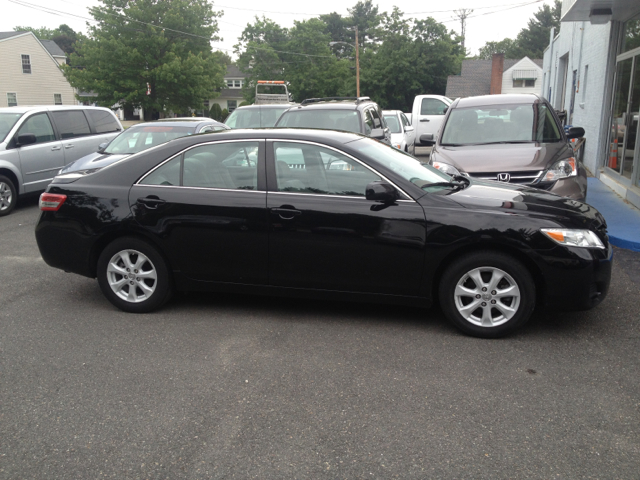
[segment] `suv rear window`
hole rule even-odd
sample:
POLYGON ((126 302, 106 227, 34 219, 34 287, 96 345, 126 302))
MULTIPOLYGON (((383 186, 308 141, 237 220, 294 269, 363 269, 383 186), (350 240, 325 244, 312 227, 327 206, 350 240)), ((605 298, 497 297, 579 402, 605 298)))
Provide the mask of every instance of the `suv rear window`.
POLYGON ((350 132, 361 133, 360 121, 358 112, 354 110, 324 110, 316 109, 310 110, 296 109, 285 112, 276 125, 278 127, 310 128, 349 131, 350 132))
POLYGON ((120 131, 120 127, 117 122, 113 114, 107 111, 101 110, 87 110, 87 113, 93 122, 97 133, 106 133, 111 132, 120 131))

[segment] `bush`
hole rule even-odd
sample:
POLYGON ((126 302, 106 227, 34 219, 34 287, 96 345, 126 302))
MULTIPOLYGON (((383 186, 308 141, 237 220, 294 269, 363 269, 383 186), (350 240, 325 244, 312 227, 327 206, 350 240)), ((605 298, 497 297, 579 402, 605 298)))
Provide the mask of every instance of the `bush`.
POLYGON ((221 122, 224 122, 229 115, 229 112, 226 108, 222 110, 221 115, 221 122))
POLYGON ((250 105, 250 103, 246 101, 244 101, 240 103, 239 107, 250 105))
POLYGON ((221 106, 214 102, 209 112, 209 117, 217 121, 221 121, 222 111, 221 106))

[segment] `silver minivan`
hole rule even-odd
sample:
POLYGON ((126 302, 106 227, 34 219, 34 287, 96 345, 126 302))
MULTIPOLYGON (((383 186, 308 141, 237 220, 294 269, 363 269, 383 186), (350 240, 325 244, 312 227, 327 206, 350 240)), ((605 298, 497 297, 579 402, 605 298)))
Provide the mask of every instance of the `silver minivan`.
POLYGON ((19 195, 43 191, 62 167, 84 156, 97 151, 100 144, 108 142, 122 131, 123 127, 112 111, 106 108, 79 106, 41 106, 0 108, 0 216, 9 214, 15 206, 19 195))

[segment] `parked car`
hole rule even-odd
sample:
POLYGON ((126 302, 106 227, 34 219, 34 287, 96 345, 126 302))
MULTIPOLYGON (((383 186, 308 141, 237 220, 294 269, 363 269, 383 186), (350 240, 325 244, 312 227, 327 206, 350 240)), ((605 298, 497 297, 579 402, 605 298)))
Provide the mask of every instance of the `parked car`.
POLYGON ((85 156, 61 169, 59 173, 67 173, 85 170, 102 168, 118 161, 125 157, 139 152, 176 138, 201 133, 221 131, 230 129, 226 125, 209 118, 186 117, 184 118, 171 118, 133 125, 109 142, 99 146, 98 151, 85 156))
POLYGON ((414 98, 412 113, 411 123, 415 130, 415 146, 431 146, 424 141, 429 137, 421 138, 426 135, 431 135, 435 136, 438 132, 447 111, 453 101, 447 97, 439 95, 419 95, 414 98))
POLYGON ((368 97, 328 97, 306 99, 298 106, 293 107, 284 112, 275 126, 285 128, 309 128, 339 130, 363 134, 382 141, 391 145, 391 136, 390 131, 384 120, 380 107, 368 97))
POLYGON ((386 110, 382 112, 386 123, 390 130, 391 136, 391 145, 414 156, 415 154, 415 132, 409 121, 403 112, 396 110, 386 110))
POLYGON ((57 176, 40 199, 41 214, 34 232, 43 258, 50 266, 96 279, 108 301, 127 312, 148 312, 160 307, 177 290, 210 290, 380 302, 427 306, 437 297, 448 318, 462 331, 485 338, 503 335, 526 323, 536 303, 563 308, 591 308, 605 299, 610 281, 612 253, 603 217, 593 207, 536 189, 447 175, 373 139, 347 132, 297 129, 260 129, 181 137, 98 170, 57 176), (304 169, 291 168, 288 164, 304 164, 304 169), (350 168, 330 168, 340 162, 350 168))
POLYGON ((7 215, 14 209, 20 195, 42 191, 62 167, 96 150, 101 143, 109 141, 122 131, 123 127, 110 109, 96 107, 74 106, 33 106, 0 108, 0 216, 7 215))
POLYGON ((225 121, 226 125, 233 129, 248 128, 266 128, 273 127, 283 112, 290 108, 293 104, 288 103, 286 104, 271 104, 249 105, 236 108, 225 121))
POLYGON ((584 129, 575 126, 565 133, 553 109, 545 99, 535 94, 519 94, 515 95, 491 95, 458 99, 449 107, 440 136, 430 142, 435 143, 428 163, 448 174, 461 174, 483 179, 530 186, 584 202, 587 194, 587 176, 585 168, 574 155, 569 139, 584 136, 584 129))

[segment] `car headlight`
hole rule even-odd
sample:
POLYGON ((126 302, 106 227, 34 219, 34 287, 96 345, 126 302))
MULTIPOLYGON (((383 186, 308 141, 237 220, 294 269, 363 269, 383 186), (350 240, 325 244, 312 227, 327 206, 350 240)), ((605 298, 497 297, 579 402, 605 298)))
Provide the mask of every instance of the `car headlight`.
POLYGON ((550 167, 545 174, 542 179, 542 181, 554 181, 563 178, 571 177, 577 175, 577 160, 573 157, 569 157, 571 158, 564 159, 557 162, 550 167))
POLYGON ((576 247, 580 247, 605 248, 603 244, 596 234, 590 230, 574 229, 541 229, 542 233, 560 245, 576 247))
POLYGON ((431 164, 433 167, 446 174, 451 175, 460 175, 460 172, 453 166, 447 163, 436 161, 432 161, 431 164))

